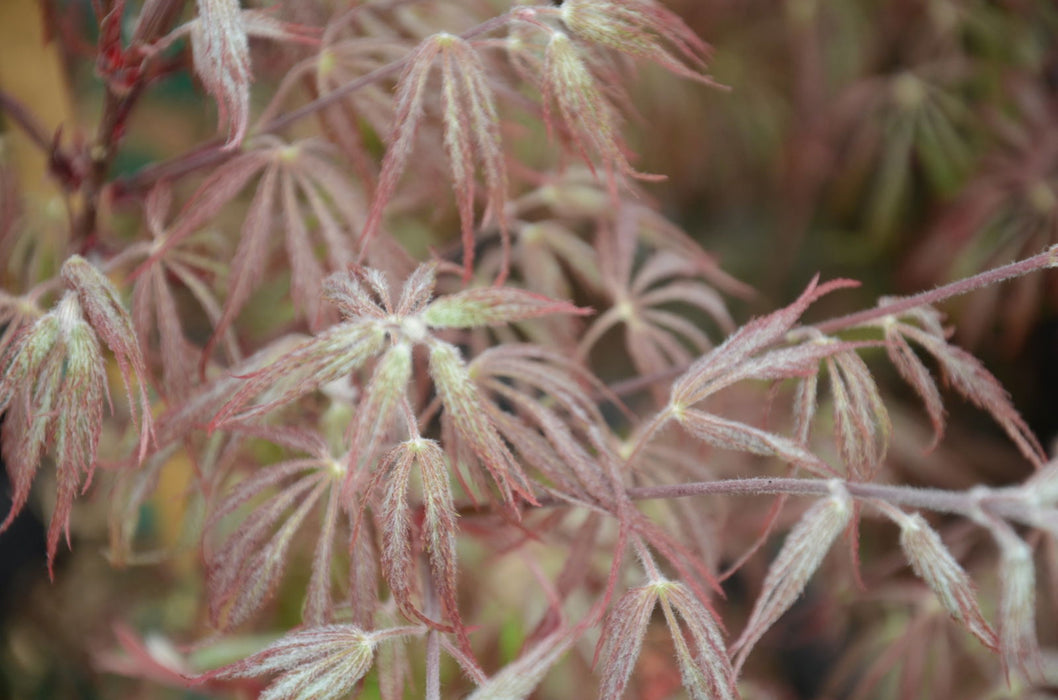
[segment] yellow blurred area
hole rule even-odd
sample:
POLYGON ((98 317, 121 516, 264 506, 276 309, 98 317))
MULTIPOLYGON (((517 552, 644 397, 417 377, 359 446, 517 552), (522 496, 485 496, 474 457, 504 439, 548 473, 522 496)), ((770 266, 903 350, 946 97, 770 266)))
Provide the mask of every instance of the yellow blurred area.
POLYGON ((185 519, 187 515, 187 501, 193 473, 193 464, 184 450, 180 450, 170 458, 162 468, 157 489, 152 503, 156 511, 158 528, 158 539, 163 548, 175 554, 170 560, 171 566, 178 570, 191 570, 196 560, 196 554, 193 550, 178 551, 184 531, 185 519))
MULTIPOLYGON (((0 87, 28 110, 38 121, 47 134, 53 134, 61 124, 69 135, 75 124, 75 114, 68 84, 58 47, 55 42, 45 43, 45 29, 41 4, 36 0, 0 0, 0 42, 4 56, 0 63, 0 87)), ((47 176, 47 155, 28 139, 17 126, 5 120, 4 127, 5 137, 24 192, 28 195, 49 196, 57 190, 47 176)))
MULTIPOLYGON (((151 549, 172 554, 165 558, 174 569, 185 571, 193 567, 196 560, 196 554, 192 550, 179 551, 184 544, 185 528, 188 515, 188 500, 194 472, 194 464, 184 449, 179 449, 159 468, 157 482, 148 503, 153 512, 154 534, 151 549)), ((115 411, 120 417, 132 407, 126 406, 124 385, 117 362, 112 358, 107 364, 108 389, 115 402, 115 411)), ((155 418, 164 408, 161 402, 154 401, 152 411, 155 418)), ((132 425, 130 420, 122 418, 118 422, 124 426, 132 425)), ((125 447, 135 456, 136 444, 125 447)), ((113 459, 119 459, 121 454, 107 455, 113 459)), ((115 435, 114 440, 121 440, 120 436, 115 435)), ((133 438, 138 441, 138 432, 133 438)))

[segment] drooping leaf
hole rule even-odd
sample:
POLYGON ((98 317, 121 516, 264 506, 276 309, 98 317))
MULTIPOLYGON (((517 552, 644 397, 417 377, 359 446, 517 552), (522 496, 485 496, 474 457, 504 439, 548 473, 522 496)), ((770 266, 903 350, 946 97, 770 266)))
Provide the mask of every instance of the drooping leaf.
POLYGON ((793 604, 817 569, 836 538, 847 526, 852 516, 853 510, 851 499, 840 482, 834 482, 833 495, 818 501, 807 511, 787 536, 782 548, 771 565, 749 619, 742 633, 732 646, 732 651, 736 653, 734 668, 740 669, 754 646, 764 634, 793 604))
POLYGON ((998 637, 981 612, 972 580, 955 559, 936 533, 919 514, 902 517, 898 522, 901 528, 900 544, 915 573, 929 585, 949 614, 989 648, 998 648, 998 637))

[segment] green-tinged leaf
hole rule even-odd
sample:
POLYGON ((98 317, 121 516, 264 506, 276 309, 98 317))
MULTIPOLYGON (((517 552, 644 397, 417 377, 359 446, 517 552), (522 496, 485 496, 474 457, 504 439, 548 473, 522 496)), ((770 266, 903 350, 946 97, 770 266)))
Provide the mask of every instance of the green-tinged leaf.
POLYGON ((429 361, 430 372, 446 412, 456 428, 460 438, 486 469, 500 490, 506 503, 513 504, 515 494, 532 503, 536 502, 527 478, 490 421, 482 398, 463 361, 457 348, 447 343, 437 341, 432 344, 429 361))
POLYGON ((901 528, 900 544, 915 573, 929 585, 949 614, 989 648, 998 649, 997 634, 985 619, 979 607, 975 590, 970 577, 955 559, 936 533, 919 514, 902 517, 898 522, 901 528))
POLYGON ((583 315, 593 313, 590 309, 577 307, 568 302, 558 301, 520 289, 504 287, 488 287, 464 291, 441 297, 430 303, 420 316, 428 326, 440 328, 467 328, 503 324, 556 313, 583 315))
POLYGON ((87 261, 78 256, 73 256, 64 263, 62 270, 62 278, 67 287, 75 293, 79 305, 92 328, 114 355, 120 369, 134 423, 138 425, 140 434, 139 459, 143 459, 153 432, 151 408, 146 389, 147 369, 131 319, 119 298, 117 291, 106 277, 87 261), (136 400, 132 397, 134 384, 138 388, 136 400), (136 376, 135 384, 131 376, 133 371, 136 376))
POLYGON ((378 447, 389 434, 395 409, 407 390, 412 373, 412 347, 406 343, 398 343, 389 349, 378 362, 371 380, 357 406, 351 446, 356 451, 358 464, 365 464, 372 459, 378 447))
POLYGON ((717 84, 704 71, 707 59, 711 53, 709 46, 691 30, 679 16, 652 0, 566 0, 562 6, 562 22, 579 38, 635 57, 653 62, 680 76, 711 85, 717 84))
POLYGON ((397 628, 368 632, 352 625, 331 625, 309 628, 287 635, 260 652, 234 664, 202 675, 199 681, 279 675, 260 696, 258 700, 337 700, 351 693, 373 664, 375 649, 380 641, 418 633, 421 629, 412 627, 397 628))
POLYGON ((289 402, 327 383, 343 378, 383 350, 386 342, 386 332, 375 325, 350 322, 330 327, 315 337, 303 342, 271 364, 246 376, 244 382, 212 419, 210 428, 215 429, 236 416, 243 419, 264 413, 289 402), (265 394, 266 402, 245 408, 253 397, 265 394))

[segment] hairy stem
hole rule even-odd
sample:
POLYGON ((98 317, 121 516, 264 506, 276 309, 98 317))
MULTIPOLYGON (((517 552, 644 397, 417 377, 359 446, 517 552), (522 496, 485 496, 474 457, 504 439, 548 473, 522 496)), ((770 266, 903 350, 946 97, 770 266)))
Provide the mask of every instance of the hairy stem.
MULTIPOLYGON (((992 489, 979 487, 966 491, 949 491, 941 489, 842 481, 838 480, 853 498, 883 502, 892 506, 959 515, 979 521, 983 513, 1032 526, 1032 514, 1023 495, 1015 488, 992 489)), ((627 497, 633 501, 679 498, 710 495, 734 495, 753 496, 782 495, 823 497, 832 493, 833 479, 753 477, 755 478, 720 480, 645 487, 631 487, 626 490, 627 497)), ((541 495, 537 497, 538 504, 527 508, 545 508, 568 507, 579 505, 555 496, 541 495)), ((493 506, 489 504, 465 504, 456 510, 462 516, 492 512, 493 506)))
POLYGON ((860 311, 813 325, 812 327, 825 334, 829 334, 864 324, 888 316, 895 316, 914 308, 938 303, 950 298, 968 293, 975 290, 1037 271, 1058 266, 1058 245, 1054 245, 1034 256, 985 271, 964 279, 910 296, 899 298, 874 308, 860 311))

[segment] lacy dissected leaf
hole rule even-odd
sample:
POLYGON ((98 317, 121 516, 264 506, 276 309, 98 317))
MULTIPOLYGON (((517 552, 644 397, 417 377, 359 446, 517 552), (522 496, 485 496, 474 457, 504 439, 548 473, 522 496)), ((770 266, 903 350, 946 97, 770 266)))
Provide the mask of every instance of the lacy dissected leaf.
POLYGON ((357 412, 354 418, 351 444, 357 455, 357 462, 362 465, 372 459, 379 445, 384 443, 393 422, 396 408, 406 392, 412 373, 412 347, 405 343, 398 343, 387 350, 376 366, 373 375, 357 405, 357 412))
POLYGON ((532 281, 533 289, 553 298, 570 298, 574 286, 570 282, 575 281, 590 289, 601 290, 602 281, 598 271, 597 255, 593 247, 562 221, 543 221, 516 225, 515 251, 514 262, 520 268, 523 279, 532 281))
POLYGON ((934 425, 935 441, 939 440, 943 426, 943 413, 936 387, 910 349, 901 344, 901 340, 910 340, 922 347, 937 361, 942 375, 952 387, 976 406, 988 412, 1003 429, 1025 457, 1038 468, 1047 462, 1046 454, 1030 428, 1011 403, 1010 396, 998 381, 977 358, 964 350, 949 343, 941 326, 939 313, 930 308, 919 308, 905 314, 912 323, 888 318, 882 322, 890 347, 890 356, 900 372, 921 397, 934 425))
POLYGON ((711 53, 709 46, 690 29, 679 16, 652 0, 568 0, 562 4, 562 22, 579 38, 635 57, 653 62, 680 76, 714 86, 714 81, 704 73, 706 62, 711 53))
POLYGON ((994 630, 985 619, 978 604, 974 586, 969 576, 945 546, 938 535, 919 514, 901 517, 898 522, 901 528, 900 544, 915 573, 929 585, 949 614, 989 648, 998 649, 998 638, 994 630))
POLYGON ((634 669, 657 598, 656 586, 648 585, 631 589, 613 604, 607 618, 599 643, 598 653, 602 664, 599 699, 618 698, 622 696, 634 669))
POLYGON ((237 416, 243 419, 268 411, 322 385, 344 377, 389 347, 372 378, 352 432, 363 459, 368 459, 410 377, 413 346, 429 345, 431 373, 443 402, 490 471, 504 460, 514 463, 502 443, 481 415, 473 415, 481 403, 456 348, 432 337, 430 328, 469 327, 486 324, 499 324, 552 313, 582 312, 566 302, 557 302, 517 289, 494 288, 470 290, 430 300, 436 279, 433 265, 422 265, 405 281, 396 305, 387 278, 377 270, 362 268, 329 277, 324 286, 326 297, 346 319, 291 350, 266 367, 244 375, 247 380, 213 418, 213 428, 237 416), (264 394, 262 402, 246 409, 252 398, 264 394))
POLYGON ((506 503, 512 504, 515 494, 532 503, 536 501, 530 485, 521 467, 497 432, 495 427, 489 420, 484 400, 469 373, 457 348, 443 341, 435 341, 430 350, 429 369, 447 416, 454 426, 465 447, 486 469, 499 489, 506 503))
POLYGON ((185 337, 173 293, 167 281, 166 271, 160 265, 156 265, 138 278, 134 288, 132 302, 132 316, 143 348, 151 348, 150 329, 156 329, 162 368, 162 384, 167 395, 177 396, 193 387, 197 350, 185 337))
POLYGON ((373 325, 350 322, 332 326, 315 337, 301 343, 269 365, 242 377, 244 381, 213 418, 210 428, 215 428, 235 417, 244 419, 267 412, 325 384, 347 376, 385 348, 385 332, 373 325), (263 395, 266 401, 246 408, 253 397, 263 395))
POLYGON ((102 273, 81 257, 74 255, 65 262, 62 269, 62 278, 67 288, 73 291, 80 307, 92 328, 115 357, 126 389, 126 393, 134 424, 138 426, 140 434, 139 457, 143 459, 153 431, 150 406, 145 383, 148 375, 145 363, 131 319, 113 285, 102 273), (133 398, 133 386, 137 388, 137 398, 133 398), (136 374, 136 381, 132 381, 132 373, 136 374))
POLYGON ((563 491, 581 498, 587 496, 605 504, 614 500, 613 485, 620 481, 616 475, 605 473, 599 454, 608 450, 609 436, 605 422, 595 402, 584 389, 590 387, 605 394, 598 382, 579 366, 567 358, 532 345, 508 344, 486 350, 470 364, 470 373, 486 398, 486 408, 493 423, 525 463, 537 469, 563 491))
POLYGON ((393 628, 369 632, 352 625, 330 625, 307 628, 287 635, 263 650, 241 661, 202 675, 199 680, 279 676, 259 695, 260 700, 338 700, 349 694, 372 667, 376 648, 380 641, 399 638, 421 631, 415 627, 393 628))
POLYGON ((687 587, 678 582, 667 582, 658 592, 658 598, 673 640, 684 686, 695 700, 733 700, 739 697, 735 682, 736 677, 718 625, 711 611, 698 600, 687 587), (677 618, 677 612, 682 620, 693 643, 694 652, 688 644, 677 618))
POLYGON ((68 530, 73 503, 85 475, 89 480, 94 470, 96 450, 102 429, 103 405, 106 395, 105 365, 99 345, 72 294, 68 293, 53 311, 43 316, 10 347, 10 357, 0 358, 4 371, 0 384, 0 411, 7 410, 2 439, 5 460, 13 488, 11 508, 0 528, 5 531, 27 502, 32 482, 50 442, 54 444, 57 480, 57 498, 47 537, 48 562, 50 571, 61 535, 68 530))
MULTIPOLYGON (((744 378, 780 378, 774 368, 782 365, 774 361, 782 359, 790 368, 785 376, 794 376, 798 367, 802 373, 814 372, 810 365, 811 349, 801 350, 801 356, 789 354, 771 355, 771 362, 754 365, 747 363, 753 355, 782 340, 811 303, 831 291, 856 285, 848 280, 835 280, 819 285, 814 278, 806 290, 793 304, 765 316, 754 319, 741 327, 719 346, 696 362, 673 384, 670 403, 675 406, 691 406, 718 390, 744 378)), ((821 359, 817 354, 815 362, 821 359)))
POLYGON ((272 137, 262 141, 268 161, 244 220, 237 248, 232 259, 223 315, 217 324, 207 352, 235 319, 261 281, 267 269, 273 228, 281 220, 291 272, 291 292, 297 309, 302 311, 314 327, 319 327, 323 312, 319 304, 326 270, 316 256, 316 236, 320 237, 325 246, 327 265, 331 270, 341 270, 353 262, 352 230, 359 222, 358 210, 362 197, 351 181, 332 164, 332 152, 326 144, 310 140, 288 145, 272 137), (306 223, 310 218, 317 221, 319 233, 315 235, 306 223))
MULTIPOLYGON (((161 367, 164 391, 169 398, 184 398, 197 383, 195 358, 200 354, 200 348, 188 341, 170 280, 176 281, 189 291, 214 326, 218 324, 223 312, 220 304, 202 274, 219 274, 223 270, 209 241, 216 240, 205 236, 200 250, 187 246, 195 239, 185 238, 177 245, 168 248, 165 253, 136 277, 132 295, 132 319, 141 345, 149 357, 151 348, 156 344, 161 367)), ((170 233, 167 222, 171 200, 171 188, 163 181, 147 194, 144 209, 144 217, 155 248, 163 247, 170 233)), ((238 361, 241 357, 233 333, 224 333, 224 347, 230 361, 238 361)))
POLYGON ((251 70, 248 39, 238 0, 197 0, 199 16, 190 29, 193 61, 197 73, 208 91, 217 100, 220 124, 227 127, 229 136, 227 147, 236 148, 244 138, 249 123, 251 70))
POLYGON ((507 186, 506 164, 501 142, 499 119, 484 66, 475 49, 463 39, 442 31, 425 39, 409 59, 398 84, 392 133, 379 179, 379 184, 361 238, 364 245, 375 237, 380 227, 384 207, 392 197, 411 152, 424 115, 424 98, 433 64, 439 57, 441 65, 440 95, 445 150, 448 156, 461 224, 464 259, 464 279, 469 279, 472 269, 474 250, 475 161, 480 162, 488 194, 488 211, 500 221, 502 235, 506 246, 507 228, 504 210, 507 186))
MULTIPOLYGON (((218 549, 207 556, 211 619, 215 625, 229 629, 249 619, 273 594, 286 566, 289 551, 298 530, 329 488, 333 488, 330 465, 320 465, 317 459, 282 463, 268 467, 240 483, 213 515, 212 522, 216 523, 253 497, 283 483, 282 490, 254 505, 238 527, 218 549)), ((324 523, 322 533, 333 531, 333 525, 324 523)), ((328 509, 328 515, 337 515, 328 509)))
MULTIPOLYGON (((326 126, 328 137, 336 144, 350 164, 357 177, 369 192, 375 189, 378 173, 374 155, 362 124, 366 123, 375 134, 387 133, 393 121, 393 96, 383 85, 368 82, 358 90, 343 96, 341 101, 322 110, 320 116, 326 126)), ((317 55, 292 68, 283 84, 295 85, 306 76, 300 71, 310 72, 317 90, 321 96, 334 92, 347 84, 406 56, 410 50, 401 37, 375 39, 365 32, 347 40, 334 37, 337 28, 332 25, 324 36, 325 44, 317 55)))
POLYGON ((868 482, 876 474, 885 456, 891 431, 890 419, 875 382, 863 360, 855 352, 843 352, 828 357, 826 361, 832 394, 835 437, 845 466, 852 479, 868 482))
POLYGON ((394 448, 381 468, 386 480, 381 511, 383 549, 382 566, 397 605, 407 617, 418 620, 444 631, 453 631, 459 636, 461 647, 468 652, 470 648, 465 628, 460 617, 456 597, 457 568, 455 535, 456 527, 448 471, 443 453, 437 443, 415 437, 394 448), (423 507, 421 546, 428 558, 432 578, 443 610, 452 625, 445 625, 432 620, 415 606, 412 599, 416 586, 417 570, 409 500, 409 480, 413 466, 417 466, 421 476, 423 507))
POLYGON ((186 25, 176 30, 163 44, 186 32, 190 34, 193 64, 196 72, 207 90, 217 102, 220 126, 229 132, 225 149, 236 149, 242 142, 249 127, 250 105, 250 85, 253 79, 249 50, 249 36, 302 43, 316 43, 315 33, 313 29, 282 22, 267 13, 251 10, 241 10, 238 0, 197 0, 198 16, 186 25))
POLYGON ((319 506, 321 511, 304 610, 304 620, 309 624, 320 624, 329 618, 331 610, 333 543, 341 510, 338 495, 344 469, 318 434, 295 428, 281 428, 242 424, 233 428, 233 436, 246 438, 257 437, 294 451, 309 453, 309 457, 289 460, 263 467, 238 481, 212 511, 206 524, 207 531, 220 531, 234 516, 237 523, 217 549, 207 549, 206 561, 209 568, 210 611, 215 623, 223 622, 226 627, 234 626, 254 613, 270 596, 282 575, 293 539, 313 509, 319 506))
POLYGON ((888 356, 901 376, 912 388, 920 398, 932 424, 934 436, 926 451, 930 451, 936 447, 943 436, 945 425, 945 412, 941 395, 933 378, 929 371, 899 330, 898 323, 885 325, 885 337, 888 356))
POLYGON ((26 504, 34 477, 48 448, 53 447, 57 478, 57 499, 47 538, 48 565, 50 571, 60 538, 68 529, 74 498, 89 485, 95 468, 97 447, 103 428, 103 404, 109 401, 105 364, 99 338, 113 351, 124 380, 134 426, 138 425, 140 434, 139 459, 143 459, 154 430, 145 385, 146 367, 128 315, 111 283, 85 260, 75 255, 62 266, 63 279, 69 289, 51 311, 38 318, 33 325, 22 329, 0 357, 0 412, 6 412, 2 435, 3 452, 13 486, 12 507, 0 527, 4 531, 26 504), (138 388, 139 403, 133 399, 133 386, 138 388))
POLYGON ((17 339, 3 360, 4 373, 0 380, 0 409, 6 409, 6 416, 3 426, 4 459, 13 488, 12 507, 0 529, 6 529, 28 500, 31 485, 43 453, 51 416, 58 399, 64 350, 61 338, 61 324, 56 314, 48 313, 31 326, 24 335, 17 339))
MULTIPOLYGON (((634 270, 639 245, 638 216, 634 213, 619 212, 614 232, 608 234, 604 230, 599 239, 599 263, 604 283, 613 305, 594 322, 580 341, 580 356, 585 357, 609 329, 619 324, 625 325, 625 345, 639 374, 646 376, 662 373, 675 366, 684 366, 713 347, 711 340, 688 315, 671 307, 689 307, 693 312, 708 316, 725 332, 730 333, 735 327, 719 294, 700 279, 701 270, 695 260, 664 250, 657 251, 634 270)), ((658 387, 657 399, 663 400, 662 387, 658 387)))
POLYGON ((836 538, 849 525, 853 512, 852 501, 842 485, 835 483, 832 487, 833 495, 818 501, 807 511, 787 536, 782 548, 771 565, 749 619, 742 633, 731 648, 736 653, 735 668, 740 669, 754 646, 764 634, 793 604, 817 569, 836 538))
POLYGON ((544 117, 550 134, 555 131, 556 120, 553 106, 557 106, 561 121, 581 159, 594 171, 593 159, 598 158, 603 164, 611 196, 617 198, 617 174, 644 179, 652 178, 636 171, 628 162, 626 148, 620 135, 620 116, 589 66, 590 60, 566 33, 552 32, 546 51, 542 86, 544 117))
POLYGON ((525 290, 508 287, 487 287, 468 290, 440 297, 426 306, 421 315, 422 320, 430 327, 441 328, 467 328, 505 324, 551 314, 570 314, 583 315, 591 313, 591 309, 579 308, 568 302, 558 301, 525 290))
POLYGON ((611 607, 599 644, 600 657, 603 664, 599 698, 618 698, 623 695, 635 666, 655 604, 660 603, 673 640, 684 686, 696 700, 731 699, 739 697, 735 684, 735 673, 729 660, 719 627, 713 615, 684 584, 661 579, 629 591, 611 607), (683 627, 689 633, 694 649, 688 643, 683 627), (680 625, 677 612, 684 624, 680 625))
POLYGON ((190 289, 209 314, 215 330, 205 349, 203 363, 221 338, 230 345, 228 330, 269 268, 274 227, 281 222, 291 273, 291 290, 296 309, 305 315, 314 329, 322 326, 324 319, 320 301, 325 272, 344 269, 354 261, 353 230, 360 227, 365 206, 361 193, 335 163, 333 148, 323 141, 308 139, 289 144, 271 136, 256 137, 252 148, 221 165, 198 188, 162 236, 160 222, 154 221, 156 244, 150 258, 134 273, 137 277, 164 260, 168 269, 179 263, 193 267, 210 262, 197 255, 192 261, 177 253, 176 247, 217 217, 225 205, 234 200, 254 177, 261 175, 241 228, 238 246, 230 264, 226 298, 219 316, 213 312, 203 285, 194 281, 194 274, 173 270, 190 289), (323 243, 324 261, 320 261, 316 246, 323 243))
POLYGON ((741 423, 693 409, 681 411, 677 420, 690 434, 707 443, 720 448, 779 458, 786 462, 802 467, 819 476, 835 476, 834 470, 824 461, 791 439, 741 423))

